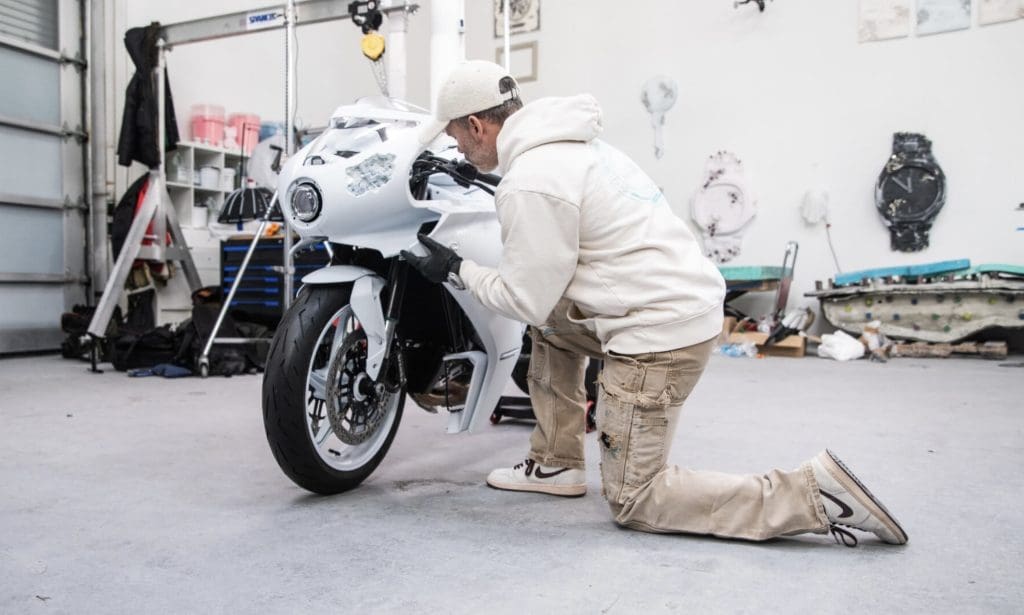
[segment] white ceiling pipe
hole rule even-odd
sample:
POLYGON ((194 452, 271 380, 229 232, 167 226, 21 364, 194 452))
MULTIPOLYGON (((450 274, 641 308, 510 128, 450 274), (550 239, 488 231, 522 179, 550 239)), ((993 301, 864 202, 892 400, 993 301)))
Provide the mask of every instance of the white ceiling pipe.
POLYGON ((465 58, 464 23, 464 0, 434 0, 431 4, 431 48, 430 99, 432 105, 436 103, 438 92, 441 82, 455 65, 465 58))
MULTIPOLYGON (((391 97, 401 100, 407 100, 407 54, 406 37, 408 30, 408 11, 395 11, 387 15, 387 31, 386 52, 384 58, 387 68, 387 78, 388 90, 391 97)), ((385 0, 381 6, 386 7, 408 5, 408 0, 385 0)))
POLYGON ((504 67, 507 73, 511 74, 511 60, 510 55, 511 51, 510 46, 510 0, 503 0, 503 25, 504 47, 504 67))
MULTIPOLYGON (((296 92, 295 39, 296 15, 295 0, 287 0, 285 10, 285 104, 284 109, 286 137, 285 146, 285 159, 289 158, 295 151, 294 108, 293 98, 296 92)), ((291 303, 294 296, 294 273, 293 258, 291 253, 292 245, 292 233, 287 216, 283 216, 285 230, 282 245, 284 266, 283 285, 284 294, 282 303, 286 311, 291 303)))
POLYGON ((458 32, 457 55, 458 61, 463 61, 466 59, 465 38, 465 0, 458 0, 458 32))

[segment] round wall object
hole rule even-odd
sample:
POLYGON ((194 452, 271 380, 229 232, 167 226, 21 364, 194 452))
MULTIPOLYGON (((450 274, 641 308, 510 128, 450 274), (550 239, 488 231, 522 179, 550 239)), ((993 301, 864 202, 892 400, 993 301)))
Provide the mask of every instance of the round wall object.
POLYGON ((756 204, 741 162, 735 154, 727 151, 720 151, 710 156, 706 164, 703 182, 691 199, 691 216, 701 232, 706 255, 719 263, 727 262, 740 253, 743 234, 756 214, 756 204))
POLYGON ((828 215, 829 193, 823 189, 810 189, 803 196, 800 209, 802 217, 806 223, 813 226, 821 222, 829 223, 828 215))

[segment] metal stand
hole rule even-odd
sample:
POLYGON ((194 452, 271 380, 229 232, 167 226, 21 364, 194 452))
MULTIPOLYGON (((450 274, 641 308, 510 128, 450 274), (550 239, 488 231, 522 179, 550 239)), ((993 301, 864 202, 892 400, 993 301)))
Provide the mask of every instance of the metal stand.
MULTIPOLYGON (((251 342, 262 343, 270 343, 273 338, 218 338, 217 334, 227 313, 258 243, 270 221, 273 212, 278 203, 278 196, 276 192, 267 208, 253 238, 227 295, 223 302, 217 318, 203 349, 198 362, 199 374, 202 378, 208 377, 210 370, 209 356, 214 344, 246 344, 251 342)), ((287 293, 292 285, 288 284, 285 288, 287 293)), ((290 275, 286 270, 285 276, 290 275)))
POLYGON ((780 323, 784 317, 790 289, 792 282, 796 259, 798 252, 798 243, 794 241, 788 241, 786 246, 779 285, 776 294, 773 315, 774 323, 780 323))
MULTIPOLYGON (((246 271, 252 256, 266 228, 271 223, 275 207, 279 206, 277 193, 275 193, 263 217, 244 257, 227 296, 223 302, 217 318, 203 349, 198 362, 199 368, 199 375, 203 378, 208 377, 210 368, 209 356, 214 344, 244 344, 252 342, 263 343, 270 343, 273 338, 218 338, 217 335, 228 312, 234 297, 246 271)), ((328 253, 329 258, 333 260, 333 253, 329 243, 325 241, 323 245, 328 253)), ((301 243, 295 246, 294 250, 299 251, 308 244, 301 243)), ((291 284, 284 286, 286 292, 290 292, 291 284)), ((292 275, 286 271, 284 275, 292 275)))
MULTIPOLYGON (((294 0, 287 0, 285 12, 285 113, 286 131, 285 158, 289 159, 295 150, 295 139, 294 124, 292 120, 292 94, 295 90, 295 84, 292 64, 294 55, 293 42, 294 31, 297 13, 294 0)), ((291 226, 283 215, 284 236, 282 245, 283 255, 284 278, 283 283, 284 295, 282 303, 284 310, 289 309, 294 293, 293 283, 294 267, 292 253, 292 235, 291 226)))
POLYGON ((140 209, 136 213, 120 253, 112 269, 87 331, 92 341, 90 372, 103 373, 95 366, 99 360, 98 352, 106 333, 113 312, 125 291, 124 287, 136 259, 159 261, 178 261, 184 271, 190 290, 194 292, 201 286, 199 274, 187 246, 173 207, 165 206, 170 200, 166 194, 160 170, 152 170, 150 175, 147 191, 140 209), (172 245, 165 244, 167 231, 171 233, 172 245), (146 230, 152 222, 155 233, 146 234, 146 230), (150 245, 143 245, 144 240, 150 241, 150 245))
POLYGON ((184 271, 190 290, 194 292, 201 287, 200 277, 177 220, 173 206, 166 206, 170 199, 165 193, 160 172, 156 170, 150 172, 149 186, 141 207, 136 214, 121 251, 112 269, 87 331, 93 342, 91 354, 91 372, 102 373, 96 366, 101 339, 105 338, 107 329, 114 310, 125 291, 124 287, 136 259, 159 261, 178 261, 184 271), (166 231, 171 233, 173 245, 166 245, 166 231), (146 235, 146 229, 152 222, 155 230, 153 234, 146 235), (143 245, 143 240, 151 241, 151 245, 143 245))

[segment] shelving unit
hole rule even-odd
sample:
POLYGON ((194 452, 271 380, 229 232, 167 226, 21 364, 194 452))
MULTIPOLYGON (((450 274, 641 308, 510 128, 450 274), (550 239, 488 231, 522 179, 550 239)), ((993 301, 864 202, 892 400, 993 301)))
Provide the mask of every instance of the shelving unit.
POLYGON ((215 218, 224 202, 225 196, 240 185, 240 167, 244 156, 238 151, 232 151, 192 142, 179 142, 176 151, 167 155, 167 187, 183 227, 206 228, 211 218, 215 218), (230 182, 225 182, 225 169, 230 169, 235 173, 230 182), (200 183, 207 179, 206 174, 216 179, 212 182, 200 183), (211 171, 207 174, 203 173, 204 168, 211 171))
MULTIPOLYGON (((241 233, 252 233, 254 223, 246 223, 240 231, 235 225, 220 225, 216 220, 227 195, 240 186, 241 176, 240 167, 244 157, 240 151, 232 151, 199 143, 183 141, 178 143, 176 151, 167 154, 167 188, 203 286, 215 286, 221 284, 220 263, 220 241, 241 233), (217 181, 213 184, 202 185, 203 167, 215 170, 217 181), (224 182, 224 169, 235 170, 230 182, 224 182)), ((191 316, 191 294, 183 276, 175 275, 157 292, 156 302, 157 324, 179 323, 191 316)))

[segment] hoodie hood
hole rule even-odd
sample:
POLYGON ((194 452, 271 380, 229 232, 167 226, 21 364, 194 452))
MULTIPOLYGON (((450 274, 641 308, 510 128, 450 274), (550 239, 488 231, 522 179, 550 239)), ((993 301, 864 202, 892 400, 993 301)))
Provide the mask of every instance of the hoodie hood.
POLYGON ((602 130, 602 112, 595 98, 587 93, 578 96, 541 98, 527 105, 507 119, 500 132, 496 142, 499 172, 503 175, 507 173, 513 160, 522 153, 538 146, 554 142, 569 141, 588 142, 598 137, 602 130))
POLYGON ((160 34, 161 27, 158 22, 153 22, 149 26, 133 28, 126 31, 124 41, 128 53, 137 71, 145 74, 152 71, 157 66, 158 58, 158 49, 156 44, 160 34))

